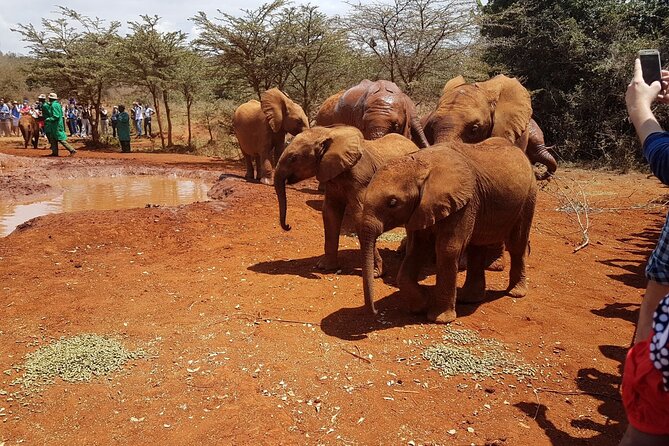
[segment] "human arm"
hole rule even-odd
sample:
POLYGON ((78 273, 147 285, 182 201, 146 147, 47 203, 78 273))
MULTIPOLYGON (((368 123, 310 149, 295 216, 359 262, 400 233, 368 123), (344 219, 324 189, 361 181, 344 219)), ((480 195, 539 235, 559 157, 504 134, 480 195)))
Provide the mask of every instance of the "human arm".
POLYGON ((635 61, 634 77, 628 86, 625 98, 630 119, 632 122, 642 145, 650 134, 663 131, 657 120, 652 112, 651 105, 655 100, 669 104, 669 94, 666 89, 669 83, 669 71, 662 69, 662 83, 655 81, 649 87, 644 80, 640 61, 637 57, 635 61), (664 86, 664 92, 661 90, 664 86))
POLYGON ((669 292, 669 286, 652 280, 649 280, 644 297, 641 304, 634 343, 636 343, 647 339, 651 333, 654 312, 660 302, 669 292))

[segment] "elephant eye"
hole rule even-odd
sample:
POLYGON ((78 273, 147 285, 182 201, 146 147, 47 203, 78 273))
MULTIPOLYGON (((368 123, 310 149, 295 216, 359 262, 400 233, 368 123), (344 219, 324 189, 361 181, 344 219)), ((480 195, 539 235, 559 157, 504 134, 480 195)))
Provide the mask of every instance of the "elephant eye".
POLYGON ((397 206, 398 202, 398 200, 397 199, 393 197, 394 198, 390 198, 388 202, 388 207, 393 208, 397 206))
POLYGON ((471 132, 473 133, 477 133, 479 130, 480 129, 480 125, 478 124, 474 124, 471 128, 471 132))

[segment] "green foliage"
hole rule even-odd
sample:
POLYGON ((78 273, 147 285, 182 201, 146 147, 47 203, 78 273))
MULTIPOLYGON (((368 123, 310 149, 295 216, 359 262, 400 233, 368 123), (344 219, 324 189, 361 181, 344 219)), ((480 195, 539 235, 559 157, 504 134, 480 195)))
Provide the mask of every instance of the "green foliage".
POLYGON ((21 101, 24 97, 34 101, 39 93, 36 89, 40 86, 33 83, 28 84, 28 75, 32 60, 27 57, 18 56, 11 54, 0 54, 0 98, 8 99, 21 101))
MULTIPOLYGON (((117 70, 115 59, 119 46, 118 30, 120 26, 120 22, 111 22, 108 26, 100 19, 86 17, 69 8, 59 7, 58 18, 52 20, 42 19, 41 29, 32 24, 19 24, 15 31, 21 34, 28 47, 33 58, 29 70, 28 83, 48 85, 62 97, 73 96, 83 103, 91 103, 97 110, 106 92, 115 82, 117 70)), ((94 143, 100 139, 94 124, 93 136, 94 143)), ((93 124, 98 122, 95 115, 93 124)))
POLYGON ((633 129, 628 122, 624 100, 625 88, 630 79, 634 59, 639 49, 657 47, 667 49, 669 6, 664 1, 640 1, 603 0, 597 2, 582 0, 537 1, 523 0, 492 0, 484 7, 481 31, 487 44, 483 59, 492 66, 491 74, 503 72, 520 78, 533 95, 534 116, 542 127, 549 143, 558 143, 558 153, 567 160, 587 160, 620 167, 624 169, 631 167, 640 159, 633 129))

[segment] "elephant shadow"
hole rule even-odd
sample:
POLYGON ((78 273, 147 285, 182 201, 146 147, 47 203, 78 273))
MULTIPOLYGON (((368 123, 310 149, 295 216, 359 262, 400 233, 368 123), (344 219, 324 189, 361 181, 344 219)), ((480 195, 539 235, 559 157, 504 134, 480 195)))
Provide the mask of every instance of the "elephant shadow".
MULTIPOLYGON (((412 314, 405 310, 400 292, 399 290, 375 302, 378 311, 378 315, 372 315, 364 305, 352 308, 341 308, 322 319, 320 325, 325 334, 347 341, 355 341, 367 338, 370 333, 387 329, 414 325, 433 324, 427 321, 425 314, 412 314)), ((482 302, 474 304, 457 304, 457 311, 458 317, 465 317, 474 313, 479 306, 486 303, 500 298, 506 295, 506 291, 488 291, 486 299, 482 302)))
MULTIPOLYGON (((333 272, 327 272, 318 270, 316 266, 321 255, 299 259, 266 261, 257 263, 248 267, 250 271, 273 275, 294 275, 309 279, 321 279, 322 275, 327 274, 334 274, 333 272)), ((360 264, 360 259, 359 250, 354 249, 339 250, 339 258, 341 267, 335 274, 348 276, 360 275, 359 269, 350 265, 360 264)))

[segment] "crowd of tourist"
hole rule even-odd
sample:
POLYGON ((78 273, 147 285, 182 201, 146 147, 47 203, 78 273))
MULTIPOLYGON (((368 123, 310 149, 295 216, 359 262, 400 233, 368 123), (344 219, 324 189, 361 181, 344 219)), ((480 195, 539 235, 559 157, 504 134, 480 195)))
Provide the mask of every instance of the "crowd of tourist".
MULTIPOLYGON (((19 118, 25 114, 30 114, 39 121, 41 135, 45 136, 43 125, 42 109, 39 100, 32 103, 26 98, 21 102, 0 100, 0 137, 11 136, 20 136, 19 127, 19 118)), ((68 100, 60 102, 62 108, 65 128, 71 137, 91 138, 96 115, 96 108, 89 104, 79 104, 73 97, 68 100)), ((152 137, 152 129, 151 125, 152 117, 155 113, 154 109, 147 103, 143 105, 135 101, 130 111, 130 117, 135 133, 135 137, 152 137)), ((97 129, 101 137, 110 135, 114 138, 118 137, 118 124, 119 106, 113 106, 110 114, 106 107, 100 106, 97 118, 97 129)))

